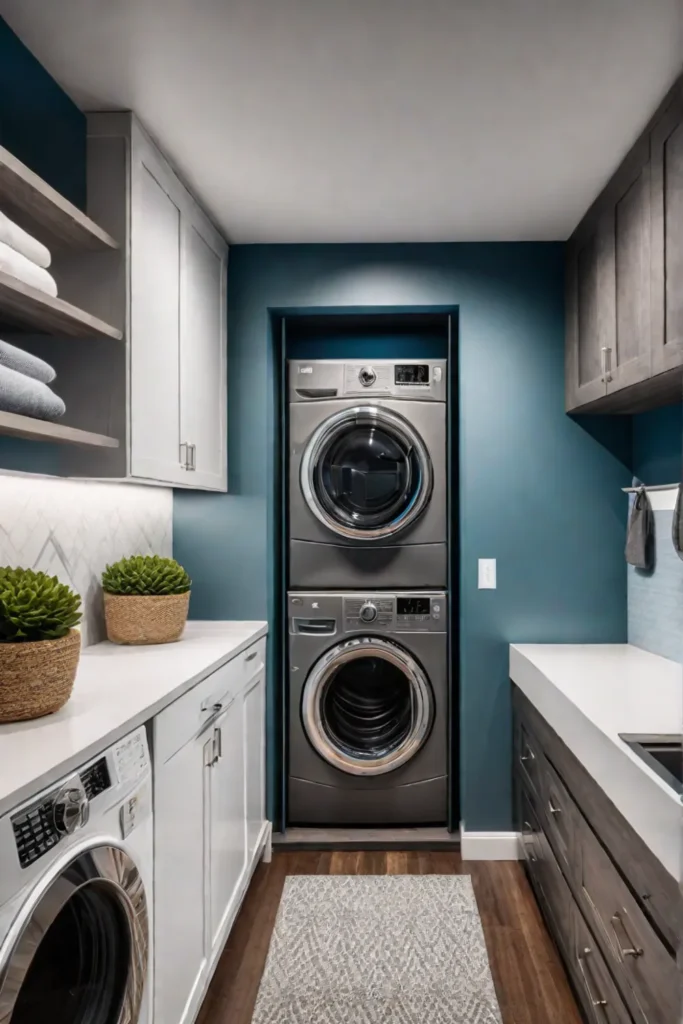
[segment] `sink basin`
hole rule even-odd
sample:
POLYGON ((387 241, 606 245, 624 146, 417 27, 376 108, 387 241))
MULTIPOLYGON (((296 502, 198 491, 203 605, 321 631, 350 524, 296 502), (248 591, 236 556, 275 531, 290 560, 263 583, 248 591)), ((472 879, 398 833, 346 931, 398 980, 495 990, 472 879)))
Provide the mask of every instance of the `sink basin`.
POLYGON ((620 738, 673 789, 683 795, 683 738, 679 735, 645 735, 621 734, 620 738))

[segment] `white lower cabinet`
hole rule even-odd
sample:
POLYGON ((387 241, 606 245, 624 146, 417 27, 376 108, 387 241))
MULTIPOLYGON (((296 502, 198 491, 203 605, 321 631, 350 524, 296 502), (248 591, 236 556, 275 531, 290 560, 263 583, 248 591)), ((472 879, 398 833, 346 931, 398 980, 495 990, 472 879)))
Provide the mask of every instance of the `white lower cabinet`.
POLYGON ((265 801, 265 640, 259 642, 196 686, 154 718, 155 918, 154 983, 155 1024, 193 1024, 211 976, 240 905, 266 836, 265 801))

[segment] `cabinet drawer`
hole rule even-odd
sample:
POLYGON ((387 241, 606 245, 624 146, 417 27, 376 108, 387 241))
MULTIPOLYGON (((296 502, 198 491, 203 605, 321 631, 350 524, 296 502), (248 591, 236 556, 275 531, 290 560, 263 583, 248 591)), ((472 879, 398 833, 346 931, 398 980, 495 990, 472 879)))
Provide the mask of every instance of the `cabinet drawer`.
POLYGON ((515 739, 515 751, 516 767, 520 774, 522 779, 532 790, 537 797, 541 797, 542 789, 542 776, 544 760, 540 746, 535 738, 528 729, 525 721, 521 718, 516 722, 515 739))
POLYGON ((215 715, 224 711, 244 688, 248 682, 263 670, 265 664, 266 642, 265 636, 212 673, 165 709, 154 720, 154 759, 157 764, 165 762, 200 731, 215 715))
POLYGON ((580 859, 581 889, 589 919, 602 936, 605 953, 611 962, 624 997, 628 1002, 637 1021, 649 1024, 671 1024, 679 1018, 680 1009, 678 975, 675 960, 655 932, 610 859, 589 828, 583 823, 580 832, 581 855, 580 859))
POLYGON ((576 878, 577 872, 576 838, 579 826, 579 812, 565 786, 550 763, 546 760, 543 766, 542 801, 543 825, 547 832, 551 844, 556 855, 571 878, 576 878))
POLYGON ((529 794, 523 791, 521 803, 523 817, 522 842, 529 875, 543 914, 547 921, 558 944, 568 954, 571 947, 571 935, 569 926, 572 897, 568 886, 556 861, 550 845, 539 824, 539 820, 529 794))
POLYGON ((632 1019, 616 987, 600 950, 594 940, 578 908, 574 905, 572 909, 573 933, 573 947, 571 953, 570 969, 574 977, 576 989, 590 1024, 632 1024, 632 1019))

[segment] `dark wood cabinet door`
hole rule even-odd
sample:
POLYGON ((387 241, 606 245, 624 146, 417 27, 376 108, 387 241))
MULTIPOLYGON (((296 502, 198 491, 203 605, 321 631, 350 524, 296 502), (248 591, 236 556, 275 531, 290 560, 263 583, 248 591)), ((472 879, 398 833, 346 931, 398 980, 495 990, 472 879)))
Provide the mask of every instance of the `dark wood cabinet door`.
POLYGON ((611 247, 609 217, 597 216, 583 222, 568 243, 566 271, 566 345, 565 362, 566 384, 566 410, 573 411, 598 400, 606 394, 607 389, 603 364, 603 349, 611 343, 613 316, 608 297, 610 292, 609 273, 611 247))
POLYGON ((605 299, 607 324, 605 333, 608 351, 605 355, 606 378, 608 394, 647 380, 651 373, 651 231, 650 140, 646 135, 633 149, 608 188, 606 196, 610 219, 608 262, 609 294, 605 299))
POLYGON ((652 166, 652 275, 651 279, 652 303, 653 374, 683 366, 683 84, 680 84, 676 95, 654 127, 651 134, 652 166))

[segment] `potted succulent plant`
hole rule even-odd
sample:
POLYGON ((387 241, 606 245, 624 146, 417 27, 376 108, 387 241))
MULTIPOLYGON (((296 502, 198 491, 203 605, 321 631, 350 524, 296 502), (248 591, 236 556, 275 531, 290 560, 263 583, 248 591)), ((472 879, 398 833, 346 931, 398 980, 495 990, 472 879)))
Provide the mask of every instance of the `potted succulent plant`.
POLYGON ((174 559, 157 556, 138 556, 122 559, 105 569, 102 578, 106 626, 109 640, 119 644, 161 644, 178 640, 183 632, 188 613, 191 581, 186 571, 174 559))
POLYGON ((0 567, 0 723, 40 717, 57 711, 67 702, 73 689, 80 652, 81 633, 75 628, 81 619, 81 597, 55 577, 29 569, 0 567))

